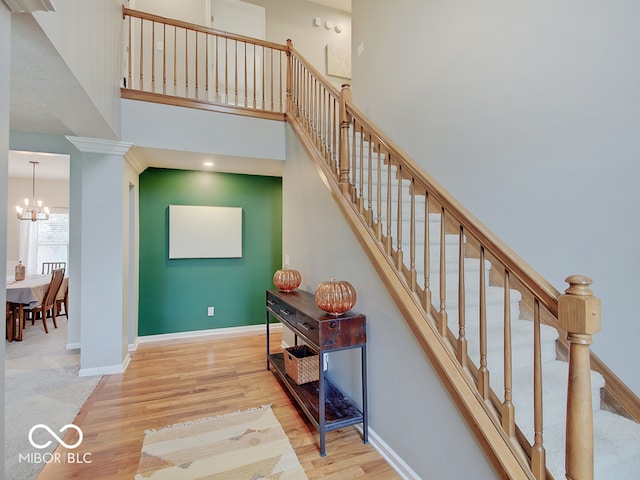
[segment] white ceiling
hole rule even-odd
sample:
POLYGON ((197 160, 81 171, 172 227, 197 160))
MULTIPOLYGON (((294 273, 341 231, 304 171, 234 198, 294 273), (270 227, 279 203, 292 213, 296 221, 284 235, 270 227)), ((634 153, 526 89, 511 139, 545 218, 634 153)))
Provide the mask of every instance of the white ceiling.
POLYGON ((35 168, 35 173, 36 179, 43 178, 59 180, 68 180, 70 163, 68 155, 63 155, 48 153, 43 153, 19 151, 9 151, 8 166, 8 177, 31 178, 33 174, 33 165, 29 162, 34 161, 38 162, 35 168))
POLYGON ((351 12, 351 0, 309 0, 310 2, 315 3, 329 7, 341 10, 348 12, 351 12))

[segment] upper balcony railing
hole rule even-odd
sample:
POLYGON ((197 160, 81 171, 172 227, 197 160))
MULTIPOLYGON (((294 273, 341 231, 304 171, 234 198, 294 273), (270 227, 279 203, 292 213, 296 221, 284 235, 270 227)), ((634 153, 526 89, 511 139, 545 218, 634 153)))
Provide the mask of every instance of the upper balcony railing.
POLYGON ((124 77, 123 97, 144 100, 187 106, 193 106, 232 113, 241 111, 245 114, 272 118, 283 119, 285 110, 287 55, 285 46, 237 35, 130 9, 123 8, 123 16, 125 20, 126 70, 124 77))
POLYGON ((352 102, 350 87, 335 88, 293 48, 291 41, 286 46, 244 37, 124 8, 127 60, 123 97, 289 121, 309 153, 323 171, 328 184, 361 234, 361 239, 394 297, 431 361, 477 433, 478 429, 498 468, 509 478, 544 478, 547 474, 543 436, 543 377, 541 367, 540 328, 543 323, 557 328, 567 338, 570 357, 567 414, 567 474, 574 478, 593 478, 593 443, 589 367, 590 335, 599 329, 599 304, 588 288, 590 280, 579 276, 568 277, 570 288, 562 295, 487 229, 366 118, 352 102), (515 300, 523 316, 531 320, 532 380, 525 392, 514 392, 511 328, 514 320, 510 308, 515 300), (502 297, 500 358, 490 357, 487 345, 487 291, 489 286, 502 297), (528 396, 533 412, 531 425, 516 425, 514 397, 528 396), (468 337, 474 328, 478 350, 470 353, 468 337), (468 298, 473 294, 473 309, 466 308, 468 298))

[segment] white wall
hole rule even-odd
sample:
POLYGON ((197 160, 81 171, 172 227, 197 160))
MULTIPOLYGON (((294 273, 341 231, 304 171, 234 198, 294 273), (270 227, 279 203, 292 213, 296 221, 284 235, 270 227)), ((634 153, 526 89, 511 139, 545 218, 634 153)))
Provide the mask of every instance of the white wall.
POLYGON ((500 237, 562 292, 566 287, 564 279, 575 272, 593 278, 592 290, 602 301, 602 332, 595 336, 592 348, 636 394, 640 394, 640 376, 637 372, 640 354, 634 343, 640 335, 636 297, 631 291, 640 263, 637 241, 640 231, 636 184, 640 174, 638 127, 640 123, 640 64, 637 60, 639 3, 623 0, 607 2, 553 1, 521 2, 497 1, 474 4, 463 2, 353 0, 353 49, 363 44, 363 54, 353 56, 353 100, 397 143, 500 237))
POLYGON ((82 0, 68 0, 63 2, 55 2, 55 13, 35 12, 33 15, 84 90, 115 134, 120 132, 119 89, 123 74, 122 65, 123 52, 121 48, 122 14, 122 0, 96 0, 89 2, 82 0))
MULTIPOLYGON (((326 75, 326 45, 332 45, 349 50, 351 46, 351 18, 348 13, 307 1, 273 0, 250 0, 255 4, 265 6, 267 14, 267 40, 285 45, 287 39, 292 39, 294 48, 300 53, 316 68, 322 73, 326 75), (340 24, 343 28, 342 32, 338 34, 334 29, 327 30, 324 26, 325 21, 330 21, 335 25, 340 24), (318 27, 313 26, 314 17, 320 17, 322 25, 318 27)), ((326 77, 337 87, 344 83, 350 83, 349 79, 338 77, 326 77)))
MULTIPOLYGON (((283 255, 289 255, 289 266, 300 271, 302 278, 301 289, 313 293, 319 283, 333 278, 349 281, 357 291, 357 303, 353 309, 367 315, 367 335, 370 426, 422 479, 494 479, 495 473, 420 348, 352 231, 292 131, 288 128, 287 155, 283 177, 283 255), (465 461, 451 462, 452 453, 465 461)), ((331 376, 354 400, 359 401, 359 355, 330 354, 329 363, 331 376)), ((328 442, 328 453, 333 447, 328 442)))
POLYGON ((210 25, 207 18, 208 6, 208 0, 181 0, 179 3, 174 0, 131 0, 129 8, 170 18, 204 26, 210 25))
POLYGON ((250 157, 262 159, 285 160, 284 122, 213 112, 132 100, 122 100, 123 124, 122 140, 133 143, 138 146, 192 152, 204 152, 214 154, 250 157))

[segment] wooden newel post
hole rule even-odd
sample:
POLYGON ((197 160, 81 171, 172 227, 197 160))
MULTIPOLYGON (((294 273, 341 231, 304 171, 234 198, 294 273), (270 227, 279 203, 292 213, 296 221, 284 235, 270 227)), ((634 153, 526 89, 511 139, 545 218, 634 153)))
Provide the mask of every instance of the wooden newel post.
POLYGON ((592 335, 601 329, 600 299, 594 297, 589 287, 593 281, 586 276, 572 275, 565 280, 570 285, 559 299, 559 320, 560 328, 566 331, 569 344, 569 368, 566 429, 566 453, 565 460, 566 480, 594 480, 594 452, 592 399, 590 369, 590 347, 592 335))
POLYGON ((338 157, 340 175, 339 182, 342 193, 346 196, 350 196, 350 181, 349 176, 350 170, 349 161, 350 163, 349 146, 349 129, 351 122, 351 118, 347 111, 347 102, 352 102, 352 92, 349 84, 343 84, 340 94, 340 135, 339 158, 338 157))

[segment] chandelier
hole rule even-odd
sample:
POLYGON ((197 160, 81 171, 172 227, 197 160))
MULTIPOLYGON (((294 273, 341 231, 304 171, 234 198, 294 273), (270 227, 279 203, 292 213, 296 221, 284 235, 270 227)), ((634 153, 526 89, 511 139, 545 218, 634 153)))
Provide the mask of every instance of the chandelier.
POLYGON ((40 220, 49 220, 49 210, 47 206, 43 207, 43 202, 39 199, 36 203, 35 196, 35 173, 36 165, 40 162, 30 161, 33 166, 32 187, 32 194, 31 201, 29 198, 25 198, 24 203, 24 207, 19 205, 16 208, 17 218, 21 220, 29 220, 34 222, 40 220))

